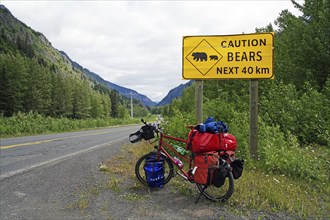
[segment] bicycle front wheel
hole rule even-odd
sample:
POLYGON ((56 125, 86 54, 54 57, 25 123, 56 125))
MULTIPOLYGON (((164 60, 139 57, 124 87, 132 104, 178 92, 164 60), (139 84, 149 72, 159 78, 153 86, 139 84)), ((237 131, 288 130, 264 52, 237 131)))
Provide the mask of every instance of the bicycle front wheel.
POLYGON ((212 201, 223 202, 230 198, 233 193, 234 189, 234 180, 232 172, 229 172, 228 175, 225 180, 224 184, 220 187, 216 187, 213 185, 208 186, 199 184, 196 183, 198 190, 203 193, 204 196, 212 201))
MULTIPOLYGON (((151 152, 141 157, 137 162, 135 166, 135 172, 136 176, 140 182, 144 184, 144 185, 148 185, 146 179, 147 181, 146 175, 144 170, 144 166, 147 158, 148 158, 152 157, 157 158, 157 152, 151 152)), ((161 155, 161 161, 164 161, 163 167, 164 171, 164 181, 163 185, 164 185, 169 182, 173 175, 174 171, 174 167, 172 162, 170 159, 163 155, 161 155)))

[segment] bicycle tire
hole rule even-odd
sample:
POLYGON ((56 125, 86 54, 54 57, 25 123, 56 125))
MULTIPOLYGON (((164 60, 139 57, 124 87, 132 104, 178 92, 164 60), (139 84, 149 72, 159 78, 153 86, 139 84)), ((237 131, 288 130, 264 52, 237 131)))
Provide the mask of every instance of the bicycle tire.
MULTIPOLYGON (((146 159, 146 158, 153 157, 157 157, 157 152, 151 152, 141 157, 137 162, 135 166, 135 174, 138 180, 145 185, 148 185, 146 179, 145 171, 144 170, 144 166, 146 159)), ((161 158, 164 159, 164 164, 163 169, 164 167, 164 181, 163 185, 167 184, 173 176, 174 170, 174 166, 171 160, 165 156, 161 154, 161 158)))
POLYGON ((224 202, 230 198, 234 191, 234 180, 232 172, 229 172, 227 177, 226 177, 224 185, 223 185, 220 187, 216 187, 212 185, 208 186, 203 185, 199 184, 196 183, 198 189, 207 199, 218 202, 224 202), (203 188, 206 187, 205 189, 203 188))

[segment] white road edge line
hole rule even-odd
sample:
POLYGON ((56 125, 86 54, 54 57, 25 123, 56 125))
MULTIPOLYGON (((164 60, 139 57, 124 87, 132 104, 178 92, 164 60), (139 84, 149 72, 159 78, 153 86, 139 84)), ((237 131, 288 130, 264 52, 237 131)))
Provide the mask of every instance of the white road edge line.
POLYGON ((77 155, 83 153, 89 152, 94 150, 98 148, 104 147, 109 144, 113 144, 113 143, 122 141, 123 140, 128 138, 126 137, 120 139, 108 142, 98 145, 92 147, 73 153, 63 156, 46 161, 27 167, 26 168, 13 171, 0 175, 0 181, 1 181, 7 178, 30 171, 41 166, 48 165, 54 165, 69 158, 77 155))

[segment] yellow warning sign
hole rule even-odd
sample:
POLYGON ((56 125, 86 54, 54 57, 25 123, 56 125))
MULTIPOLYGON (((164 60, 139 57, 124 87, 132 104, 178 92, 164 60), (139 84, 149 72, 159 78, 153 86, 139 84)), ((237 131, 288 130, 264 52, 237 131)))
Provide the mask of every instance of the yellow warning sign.
POLYGON ((273 56, 274 34, 272 33, 259 33, 257 34, 227 35, 225 36, 187 36, 183 38, 183 69, 182 74, 184 79, 264 79, 273 78, 273 56))

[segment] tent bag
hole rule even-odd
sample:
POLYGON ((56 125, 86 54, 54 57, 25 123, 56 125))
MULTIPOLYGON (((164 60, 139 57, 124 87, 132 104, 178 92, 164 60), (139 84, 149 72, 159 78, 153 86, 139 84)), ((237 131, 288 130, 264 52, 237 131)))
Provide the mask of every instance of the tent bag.
POLYGON ((196 130, 192 130, 188 135, 187 149, 195 153, 204 153, 213 151, 217 151, 228 150, 235 151, 237 148, 237 142, 235 136, 229 133, 211 133, 207 132, 203 133, 196 130))

